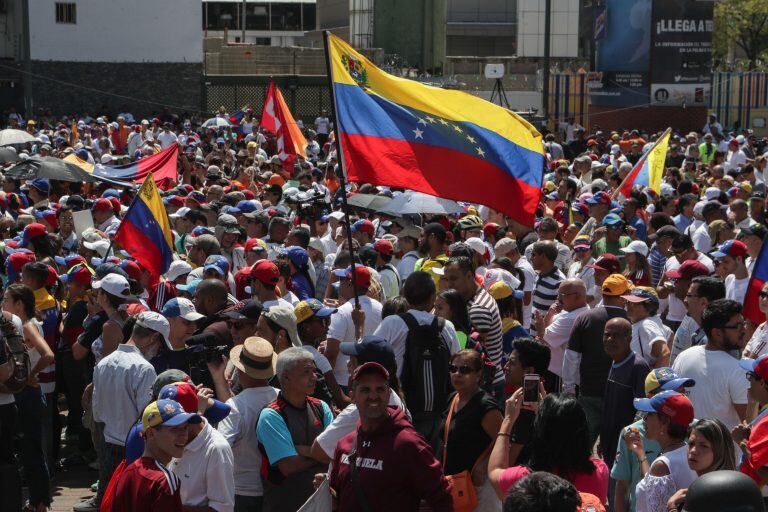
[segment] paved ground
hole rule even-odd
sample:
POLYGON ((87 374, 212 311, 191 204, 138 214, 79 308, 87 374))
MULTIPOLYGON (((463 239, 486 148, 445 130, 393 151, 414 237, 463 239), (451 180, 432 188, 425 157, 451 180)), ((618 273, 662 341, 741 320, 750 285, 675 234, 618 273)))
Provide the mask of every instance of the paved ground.
POLYGON ((65 470, 61 470, 55 475, 52 483, 53 487, 53 495, 52 512, 71 512, 74 505, 84 499, 94 495, 90 490, 90 486, 97 478, 97 472, 88 468, 86 465, 79 465, 65 470))

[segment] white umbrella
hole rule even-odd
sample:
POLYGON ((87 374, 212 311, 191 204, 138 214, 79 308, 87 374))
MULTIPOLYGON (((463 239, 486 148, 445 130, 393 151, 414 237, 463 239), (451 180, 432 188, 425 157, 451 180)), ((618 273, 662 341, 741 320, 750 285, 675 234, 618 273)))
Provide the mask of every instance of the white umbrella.
POLYGON ((18 144, 23 144, 36 141, 36 138, 32 135, 22 130, 14 129, 5 129, 0 131, 0 146, 4 146, 18 144))
POLYGON ((454 201, 449 199, 441 198, 418 192, 411 191, 407 191, 394 198, 378 211, 398 217, 408 214, 439 214, 446 215, 466 213, 466 209, 454 201))
POLYGON ((211 118, 205 121, 202 126, 206 128, 225 127, 231 126, 231 123, 225 118, 216 116, 218 117, 211 118))
POLYGON ((387 205, 392 200, 389 197, 370 194, 357 193, 349 197, 347 201, 350 206, 373 211, 377 211, 378 209, 387 205))

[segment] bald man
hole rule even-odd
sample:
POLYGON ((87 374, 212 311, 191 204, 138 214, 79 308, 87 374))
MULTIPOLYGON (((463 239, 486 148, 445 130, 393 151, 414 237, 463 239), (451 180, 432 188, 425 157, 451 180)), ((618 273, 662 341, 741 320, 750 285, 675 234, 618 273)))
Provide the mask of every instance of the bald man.
POLYGON ((545 318, 537 320, 537 333, 543 333, 540 338, 551 348, 551 358, 549 368, 545 377, 545 389, 550 393, 560 391, 563 368, 564 352, 569 340, 570 334, 577 317, 582 313, 588 310, 585 285, 581 279, 566 279, 560 283, 556 302, 551 306, 545 318))

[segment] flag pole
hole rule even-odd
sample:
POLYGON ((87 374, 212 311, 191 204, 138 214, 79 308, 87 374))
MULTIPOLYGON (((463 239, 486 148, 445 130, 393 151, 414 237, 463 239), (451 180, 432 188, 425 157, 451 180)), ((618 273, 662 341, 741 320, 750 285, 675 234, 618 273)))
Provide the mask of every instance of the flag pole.
POLYGON ((355 308, 360 309, 360 304, 358 287, 354 272, 356 263, 351 230, 352 226, 350 220, 346 189, 346 169, 344 155, 341 146, 341 137, 339 131, 339 127, 333 78, 329 39, 330 31, 324 31, 323 36, 328 84, 329 86, 332 120, 336 137, 335 141, 337 150, 338 162, 340 173, 339 179, 341 191, 342 209, 346 224, 347 243, 351 258, 351 267, 353 271, 352 280, 355 308))
MULTIPOLYGON (((122 226, 122 218, 121 220, 121 224, 115 232, 110 238, 110 243, 107 251, 104 259, 108 258, 113 246, 114 241, 122 226)), ((138 199, 140 191, 143 186, 143 182, 133 199, 128 209, 123 217, 125 217, 138 199)), ((145 179, 145 181, 148 179, 154 180, 152 173, 150 172, 145 179)))

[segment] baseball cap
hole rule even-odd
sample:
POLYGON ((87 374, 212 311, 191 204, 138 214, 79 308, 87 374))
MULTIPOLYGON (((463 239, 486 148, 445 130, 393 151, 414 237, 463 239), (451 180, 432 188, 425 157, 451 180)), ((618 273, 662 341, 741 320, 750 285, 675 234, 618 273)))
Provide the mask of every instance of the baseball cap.
POLYGON ((491 284, 487 289, 488 293, 496 300, 504 299, 509 297, 513 297, 519 300, 523 298, 524 294, 523 290, 512 289, 505 281, 498 281, 491 284))
POLYGON ((197 287, 204 280, 200 279, 194 279, 184 284, 180 284, 176 286, 177 290, 188 293, 193 296, 195 295, 197 287))
POLYGON ((591 249, 591 238, 587 235, 581 235, 574 238, 573 243, 573 247, 574 251, 585 251, 591 249))
POLYGON ((24 265, 35 261, 35 254, 30 251, 24 250, 19 250, 7 256, 5 263, 6 269, 6 273, 8 277, 8 282, 10 283, 16 280, 24 265))
POLYGON ((678 373, 671 368, 667 367, 661 367, 653 370, 646 376, 645 383, 645 391, 647 395, 659 391, 673 391, 681 387, 691 387, 695 385, 695 380, 693 379, 680 377, 678 373))
POLYGON ((366 233, 373 236, 375 232, 375 226, 370 220, 364 219, 363 220, 359 220, 352 225, 351 229, 352 233, 361 232, 366 233))
POLYGON ((102 289, 109 294, 118 297, 128 299, 134 297, 131 293, 129 283, 126 277, 115 273, 109 273, 102 278, 96 281, 94 281, 92 285, 94 289, 102 289))
POLYGON ((659 393, 651 398, 634 399, 633 403, 636 410, 643 412, 647 412, 663 414, 669 418, 672 423, 684 426, 688 426, 694 420, 694 412, 693 407, 689 399, 684 395, 675 391, 667 390, 659 393))
POLYGON ((622 224, 623 220, 616 213, 610 213, 604 217, 602 221, 602 226, 612 226, 618 224, 622 224))
POLYGON ((388 240, 384 239, 381 239, 376 241, 373 245, 374 249, 378 252, 382 254, 387 256, 392 255, 394 251, 394 247, 392 243, 388 240))
POLYGON ((366 335, 356 342, 344 342, 340 344, 339 349, 343 354, 356 357, 359 363, 363 363, 371 361, 376 362, 386 367, 396 368, 396 361, 394 352, 390 343, 384 337, 373 335, 366 335))
POLYGON ((766 234, 768 234, 768 229, 762 224, 757 223, 750 226, 740 228, 740 234, 738 238, 741 239, 745 236, 756 236, 761 239, 765 238, 766 234))
POLYGON ((151 311, 146 311, 138 314, 135 324, 158 332, 162 335, 168 349, 173 349, 170 343, 169 337, 170 331, 170 326, 168 321, 162 314, 151 311))
POLYGON ((482 277, 483 277, 483 286, 489 290, 491 286, 498 282, 504 282, 511 290, 515 290, 520 286, 521 282, 517 277, 507 270, 498 268, 492 268, 486 270, 482 277))
POLYGON ((224 277, 228 275, 230 267, 228 260, 224 256, 220 255, 210 255, 205 259, 203 271, 205 272, 211 269, 216 271, 220 275, 224 277))
POLYGON ((267 252, 268 248, 266 244, 263 240, 256 238, 248 238, 244 246, 244 252, 248 253, 249 252, 267 252))
POLYGON ((293 306, 282 304, 278 304, 278 305, 270 307, 262 313, 264 316, 278 325, 287 332, 290 339, 294 347, 300 347, 303 345, 298 336, 296 325, 297 324, 293 306))
POLYGON ((142 417, 142 431, 145 432, 150 428, 161 426, 178 426, 183 424, 194 418, 199 418, 198 414, 185 412, 181 405, 177 401, 166 399, 162 399, 151 403, 145 408, 142 417))
POLYGON ((326 252, 326 248, 324 244, 321 239, 316 237, 312 237, 308 245, 308 248, 311 248, 319 252, 324 254, 326 252))
MULTIPOLYGON (((170 219, 171 218, 184 218, 191 210, 190 208, 183 206, 182 205, 175 213, 169 214, 170 219)), ((177 197, 182 197, 180 196, 174 196, 177 197)))
POLYGON ((29 182, 29 186, 34 188, 45 194, 49 194, 50 188, 50 183, 48 179, 44 178, 38 178, 29 182))
POLYGON ((640 240, 636 240, 631 242, 625 247, 620 249, 620 251, 626 254, 631 253, 638 253, 642 255, 647 257, 649 249, 646 243, 640 240))
POLYGON ((674 226, 663 226, 656 231, 656 236, 657 240, 663 237, 675 238, 681 235, 679 230, 674 226))
POLYGON ((80 264, 72 267, 64 274, 59 276, 59 279, 64 283, 74 282, 84 286, 90 286, 93 275, 91 270, 85 264, 80 264))
POLYGON ((367 362, 357 367, 354 371, 350 378, 351 381, 355 381, 361 377, 368 374, 377 374, 381 376, 386 380, 390 379, 389 378, 389 372, 380 364, 376 362, 367 362))
POLYGON ((249 299, 244 301, 239 302, 223 311, 221 314, 226 317, 235 320, 257 321, 262 312, 263 308, 260 302, 252 299, 249 299))
POLYGON ((98 198, 94 203, 91 208, 92 211, 113 211, 113 206, 111 201, 107 198, 98 198))
POLYGON ((280 276, 279 269, 274 262, 267 260, 259 260, 251 267, 250 276, 251 279, 256 279, 266 285, 271 285, 273 286, 277 284, 280 276))
POLYGON ((166 385, 179 382, 191 382, 191 378, 186 373, 181 370, 175 369, 169 369, 160 373, 155 379, 152 388, 153 397, 157 397, 161 389, 166 385))
POLYGON ((517 251, 517 241, 511 238, 505 237, 497 241, 494 247, 494 254, 497 256, 505 256, 513 251, 517 251))
POLYGON ((192 271, 192 267, 185 261, 179 260, 172 261, 168 270, 165 275, 165 278, 170 281, 174 281, 183 275, 188 274, 192 271))
POLYGON ((21 239, 19 243, 19 247, 26 247, 31 239, 41 237, 46 235, 47 231, 46 227, 42 224, 36 223, 31 223, 26 226, 23 231, 21 239))
POLYGON ((323 303, 316 299, 312 298, 297 303, 293 310, 296 317, 297 324, 303 322, 308 319, 313 317, 326 318, 338 311, 338 309, 326 307, 323 303))
POLYGON ((585 201, 589 205, 593 205, 602 204, 611 205, 611 198, 609 194, 603 191, 599 191, 585 201))
POLYGON ((78 264, 85 264, 86 262, 85 258, 80 255, 70 255, 62 257, 60 256, 55 256, 54 259, 57 265, 64 267, 68 270, 78 264))
POLYGON ((417 226, 406 226, 400 231, 395 235, 398 239, 400 238, 409 237, 418 240, 422 233, 422 229, 417 226))
POLYGON ((609 296, 620 296, 624 295, 633 288, 632 283, 622 274, 615 273, 608 276, 604 281, 602 287, 602 294, 609 296))
POLYGON ((621 266, 618 259, 615 255, 609 253, 605 253, 592 264, 586 266, 590 268, 608 271, 615 274, 621 273, 621 266))
MULTIPOLYGON (((363 288, 369 288, 371 281, 371 276, 370 271, 366 266, 359 264, 355 264, 354 272, 356 285, 363 288)), ((353 270, 351 265, 344 269, 338 269, 333 272, 335 276, 352 280, 353 270)))
POLYGON ((702 215, 706 215, 713 212, 723 210, 727 207, 718 201, 712 200, 705 203, 701 211, 702 215))
POLYGON ((753 372, 759 376, 763 381, 768 381, 768 354, 764 354, 755 359, 745 358, 741 359, 739 364, 744 370, 753 372))
POLYGON ((182 406, 185 411, 192 412, 197 412, 198 406, 198 397, 196 387, 188 382, 184 381, 164 385, 158 394, 158 399, 167 399, 176 401, 182 406))
POLYGON ((659 305, 659 298, 656 292, 653 288, 642 286, 637 286, 632 289, 628 295, 622 295, 622 298, 630 302, 636 303, 648 301, 659 305))
POLYGON ((727 256, 735 257, 739 256, 743 258, 747 258, 747 248, 745 244, 738 240, 730 239, 721 244, 713 254, 711 255, 716 258, 721 258, 727 256))
POLYGON ((294 266, 300 269, 305 268, 307 265, 309 258, 308 254, 306 250, 299 246, 292 246, 280 250, 279 255, 288 257, 288 258, 294 266))
POLYGON ((186 298, 181 297, 177 297, 170 300, 162 307, 161 314, 167 318, 173 318, 180 317, 189 321, 196 321, 205 317, 205 316, 197 312, 193 302, 186 298))
POLYGON ((690 280, 698 276, 705 276, 710 274, 710 272, 706 265, 696 260, 685 260, 678 268, 665 273, 665 277, 672 279, 681 279, 690 280))

